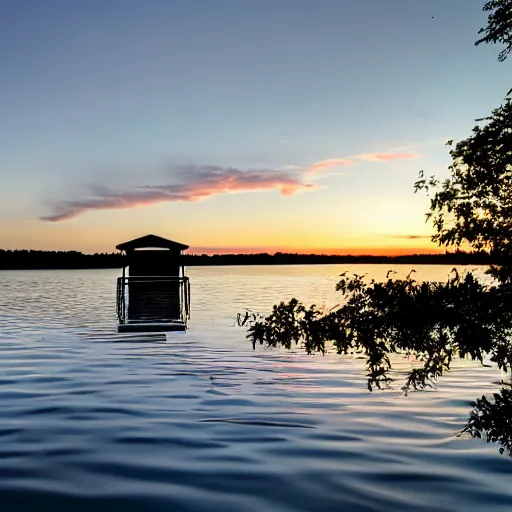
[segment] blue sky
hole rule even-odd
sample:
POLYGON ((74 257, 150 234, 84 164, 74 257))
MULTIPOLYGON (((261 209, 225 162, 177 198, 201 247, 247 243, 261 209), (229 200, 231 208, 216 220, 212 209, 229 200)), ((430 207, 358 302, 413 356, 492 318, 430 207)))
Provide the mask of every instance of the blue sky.
POLYGON ((428 247, 428 231, 423 215, 429 203, 411 191, 418 172, 444 174, 450 158, 444 140, 465 137, 478 119, 498 105, 511 85, 508 64, 497 63, 497 48, 474 45, 479 27, 486 25, 481 0, 261 0, 257 2, 226 0, 90 0, 86 2, 0 0, 0 142, 0 247, 110 250, 120 241, 150 232, 174 238, 200 249, 252 249, 375 250, 428 247))

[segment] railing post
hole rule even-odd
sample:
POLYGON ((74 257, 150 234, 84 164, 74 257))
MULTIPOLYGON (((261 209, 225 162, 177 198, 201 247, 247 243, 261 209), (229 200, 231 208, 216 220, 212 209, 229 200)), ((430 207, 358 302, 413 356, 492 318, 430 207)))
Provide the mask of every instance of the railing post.
POLYGON ((131 277, 120 277, 117 281, 117 314, 120 324, 128 323, 151 322, 150 317, 162 318, 162 321, 169 321, 178 320, 185 323, 190 317, 190 283, 188 277, 184 276, 171 277, 165 276, 136 276, 131 277), (130 298, 130 290, 137 295, 133 297, 135 309, 133 319, 128 304, 132 302, 130 298))

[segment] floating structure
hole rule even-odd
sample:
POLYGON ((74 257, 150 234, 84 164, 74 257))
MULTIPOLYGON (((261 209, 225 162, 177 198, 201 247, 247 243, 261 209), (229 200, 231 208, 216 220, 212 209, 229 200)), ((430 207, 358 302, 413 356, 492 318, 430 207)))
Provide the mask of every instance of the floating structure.
POLYGON ((122 276, 117 279, 117 300, 118 332, 178 331, 185 331, 190 317, 190 284, 182 260, 182 252, 189 246, 154 235, 148 235, 119 244, 115 247, 123 253, 122 276))

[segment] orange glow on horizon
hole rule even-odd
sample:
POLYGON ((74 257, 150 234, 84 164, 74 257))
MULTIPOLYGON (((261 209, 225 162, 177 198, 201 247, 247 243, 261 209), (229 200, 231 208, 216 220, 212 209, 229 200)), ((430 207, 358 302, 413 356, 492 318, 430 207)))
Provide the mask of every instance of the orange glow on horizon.
MULTIPOLYGON (((114 216, 106 221, 101 213, 91 213, 79 221, 56 223, 44 223, 28 220, 0 224, 0 231, 3 235, 0 249, 19 249, 57 251, 76 250, 87 254, 115 252, 115 247, 118 243, 151 233, 185 243, 190 246, 187 254, 225 254, 286 253, 303 254, 392 256, 415 254, 443 254, 446 248, 439 248, 432 242, 424 226, 409 225, 390 233, 385 229, 373 224, 373 233, 365 230, 363 226, 347 229, 342 223, 317 223, 307 216, 299 229, 292 223, 272 224, 266 219, 247 230, 243 220, 223 225, 219 219, 198 215, 200 219, 211 219, 210 224, 177 224, 170 227, 161 225, 163 216, 161 210, 154 222, 150 222, 135 211, 128 210, 121 216, 114 216)), ((385 226, 394 224, 387 217, 385 226)))
POLYGON ((274 254, 278 252, 292 254, 303 254, 351 256, 396 256, 420 254, 443 254, 446 249, 437 247, 378 247, 346 248, 290 248, 268 247, 221 247, 217 248, 211 247, 192 247, 185 253, 197 255, 205 254, 209 255, 220 254, 258 254, 263 253, 274 254))

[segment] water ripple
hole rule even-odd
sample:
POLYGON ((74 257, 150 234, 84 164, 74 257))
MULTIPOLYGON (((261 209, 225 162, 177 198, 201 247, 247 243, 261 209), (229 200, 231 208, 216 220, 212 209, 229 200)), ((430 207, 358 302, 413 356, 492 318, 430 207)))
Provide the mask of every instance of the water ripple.
MULTIPOLYGON (((334 285, 343 268, 333 266, 299 267, 196 268, 190 271, 194 295, 192 324, 188 334, 117 334, 115 328, 115 271, 3 272, 0 323, 0 510, 9 512, 31 510, 122 511, 334 511, 380 512, 407 509, 426 512, 506 511, 512 507, 512 460, 499 455, 495 446, 457 435, 475 397, 496 389, 497 370, 463 362, 441 381, 436 391, 403 396, 398 388, 370 394, 366 389, 364 361, 331 355, 308 356, 298 351, 250 349, 243 330, 233 327, 233 320, 244 307, 266 312, 274 302, 296 296, 307 301, 322 298, 327 306, 335 303, 334 285)), ((353 267, 349 270, 383 278, 388 267, 353 267)), ((450 267, 418 268, 427 278, 451 271, 450 267)), ((399 361, 397 376, 407 369, 407 361, 399 361)))

